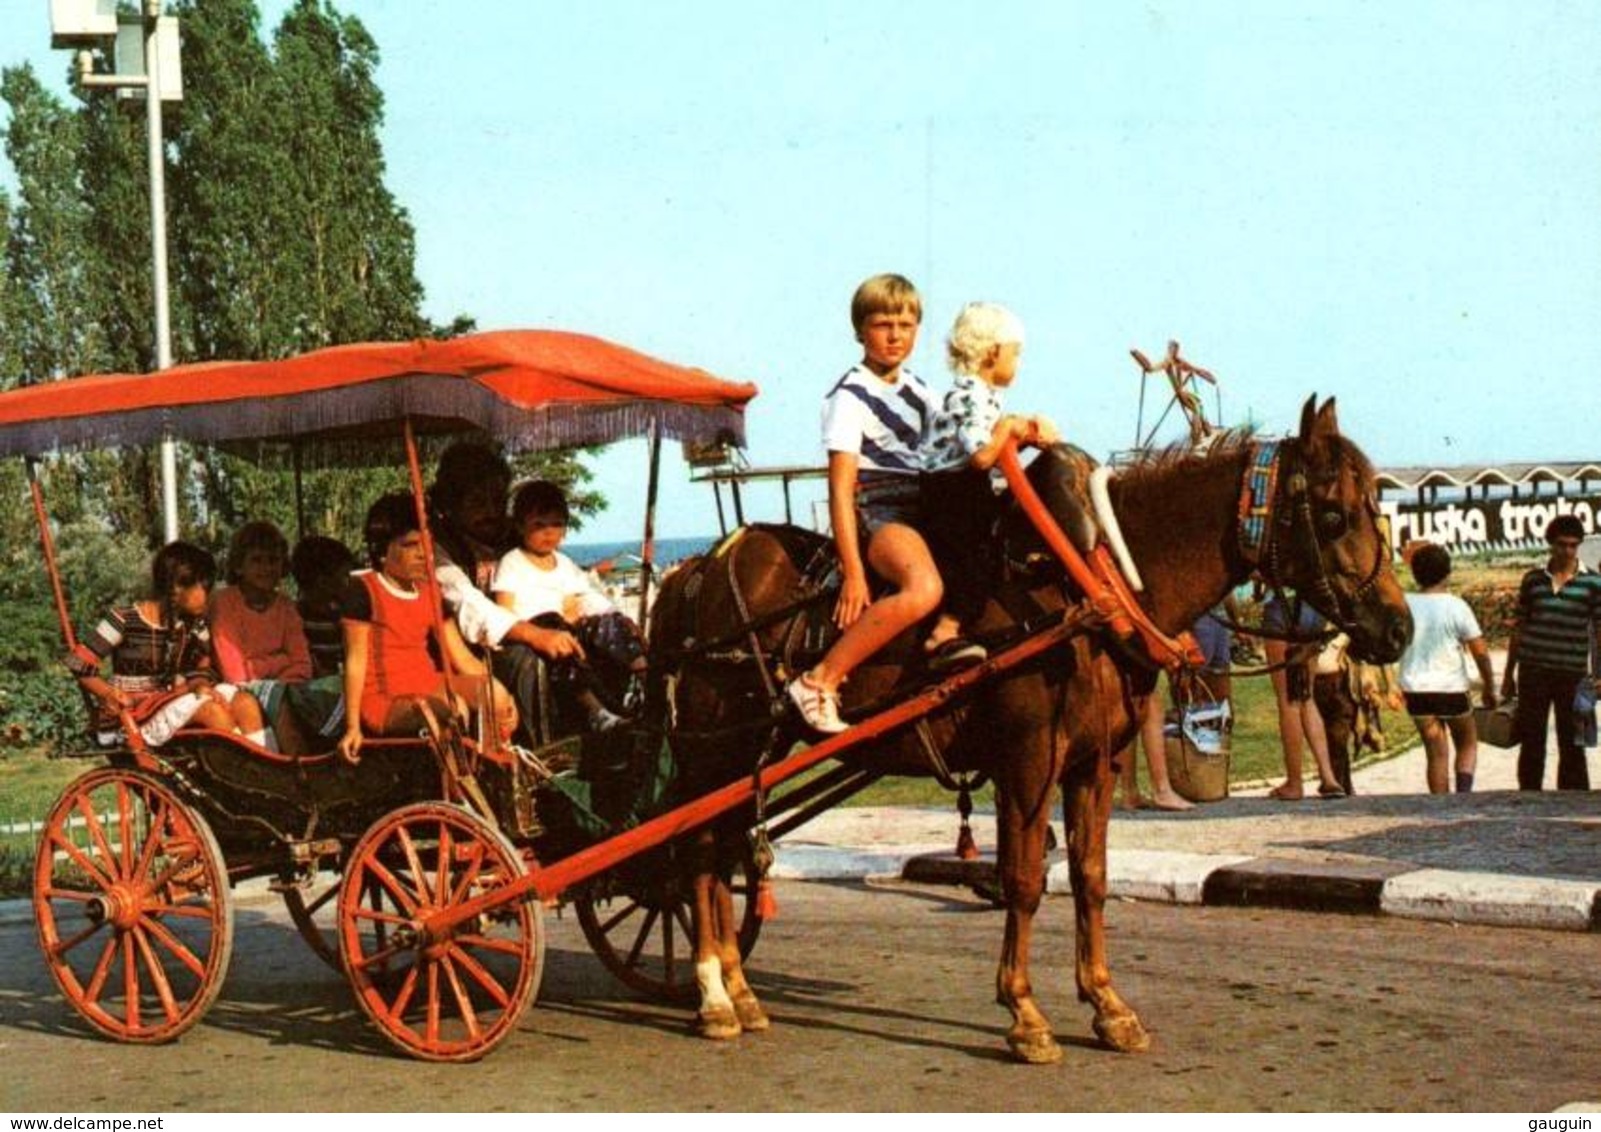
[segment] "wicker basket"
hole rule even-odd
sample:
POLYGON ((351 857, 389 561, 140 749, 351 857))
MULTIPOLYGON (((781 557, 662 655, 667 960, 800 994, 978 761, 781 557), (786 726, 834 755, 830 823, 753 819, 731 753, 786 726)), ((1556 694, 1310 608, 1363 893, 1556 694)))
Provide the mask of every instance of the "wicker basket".
POLYGON ((1165 746, 1169 777, 1175 792, 1192 802, 1210 802, 1228 798, 1229 789, 1230 749, 1231 729, 1227 703, 1203 703, 1187 706, 1181 718, 1175 714, 1165 728, 1165 746))

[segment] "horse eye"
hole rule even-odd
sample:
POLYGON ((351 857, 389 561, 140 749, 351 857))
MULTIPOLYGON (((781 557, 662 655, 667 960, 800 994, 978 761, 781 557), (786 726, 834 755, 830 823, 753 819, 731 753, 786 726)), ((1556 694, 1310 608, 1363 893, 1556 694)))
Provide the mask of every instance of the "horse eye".
POLYGON ((1338 536, 1344 533, 1347 525, 1345 515, 1339 510, 1330 509, 1322 512, 1320 518, 1321 525, 1325 533, 1331 536, 1338 536))

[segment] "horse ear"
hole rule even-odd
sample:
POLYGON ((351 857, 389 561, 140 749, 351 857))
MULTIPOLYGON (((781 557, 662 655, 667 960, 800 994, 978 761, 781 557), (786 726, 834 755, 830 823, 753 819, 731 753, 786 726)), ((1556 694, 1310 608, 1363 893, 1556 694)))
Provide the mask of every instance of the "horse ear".
POLYGON ((1299 434, 1300 440, 1310 447, 1330 437, 1339 435, 1336 409, 1336 398, 1330 397, 1319 409, 1315 393, 1303 406, 1299 434))
POLYGON ((1316 420, 1316 395, 1312 394, 1303 406, 1299 430, 1299 438, 1303 443, 1311 440, 1316 420))

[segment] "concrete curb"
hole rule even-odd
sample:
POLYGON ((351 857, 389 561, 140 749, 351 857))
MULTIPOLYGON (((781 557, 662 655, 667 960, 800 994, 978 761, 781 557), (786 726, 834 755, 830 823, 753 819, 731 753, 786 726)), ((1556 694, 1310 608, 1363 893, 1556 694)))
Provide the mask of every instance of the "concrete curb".
MULTIPOLYGON (((1111 897, 1170 903, 1233 907, 1267 907, 1306 911, 1380 915, 1484 925, 1601 932, 1601 885, 1588 882, 1421 868, 1402 863, 1366 862, 1323 862, 1129 849, 1108 854, 1108 893, 1111 897)), ((994 855, 964 862, 948 853, 909 858, 899 876, 905 881, 989 888, 996 884, 994 855)), ((1072 892, 1066 862, 1055 862, 1047 872, 1047 891, 1056 895, 1072 892)))

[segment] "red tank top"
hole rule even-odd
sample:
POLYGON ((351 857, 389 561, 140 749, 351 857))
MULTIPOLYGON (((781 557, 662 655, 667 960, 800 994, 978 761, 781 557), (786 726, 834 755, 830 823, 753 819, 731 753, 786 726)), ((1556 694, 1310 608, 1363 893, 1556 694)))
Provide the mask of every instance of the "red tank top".
POLYGON ((367 589, 372 608, 371 629, 364 693, 391 697, 429 693, 438 686, 442 674, 428 650, 432 619, 422 591, 406 594, 397 593, 382 581, 377 571, 357 573, 367 589))

